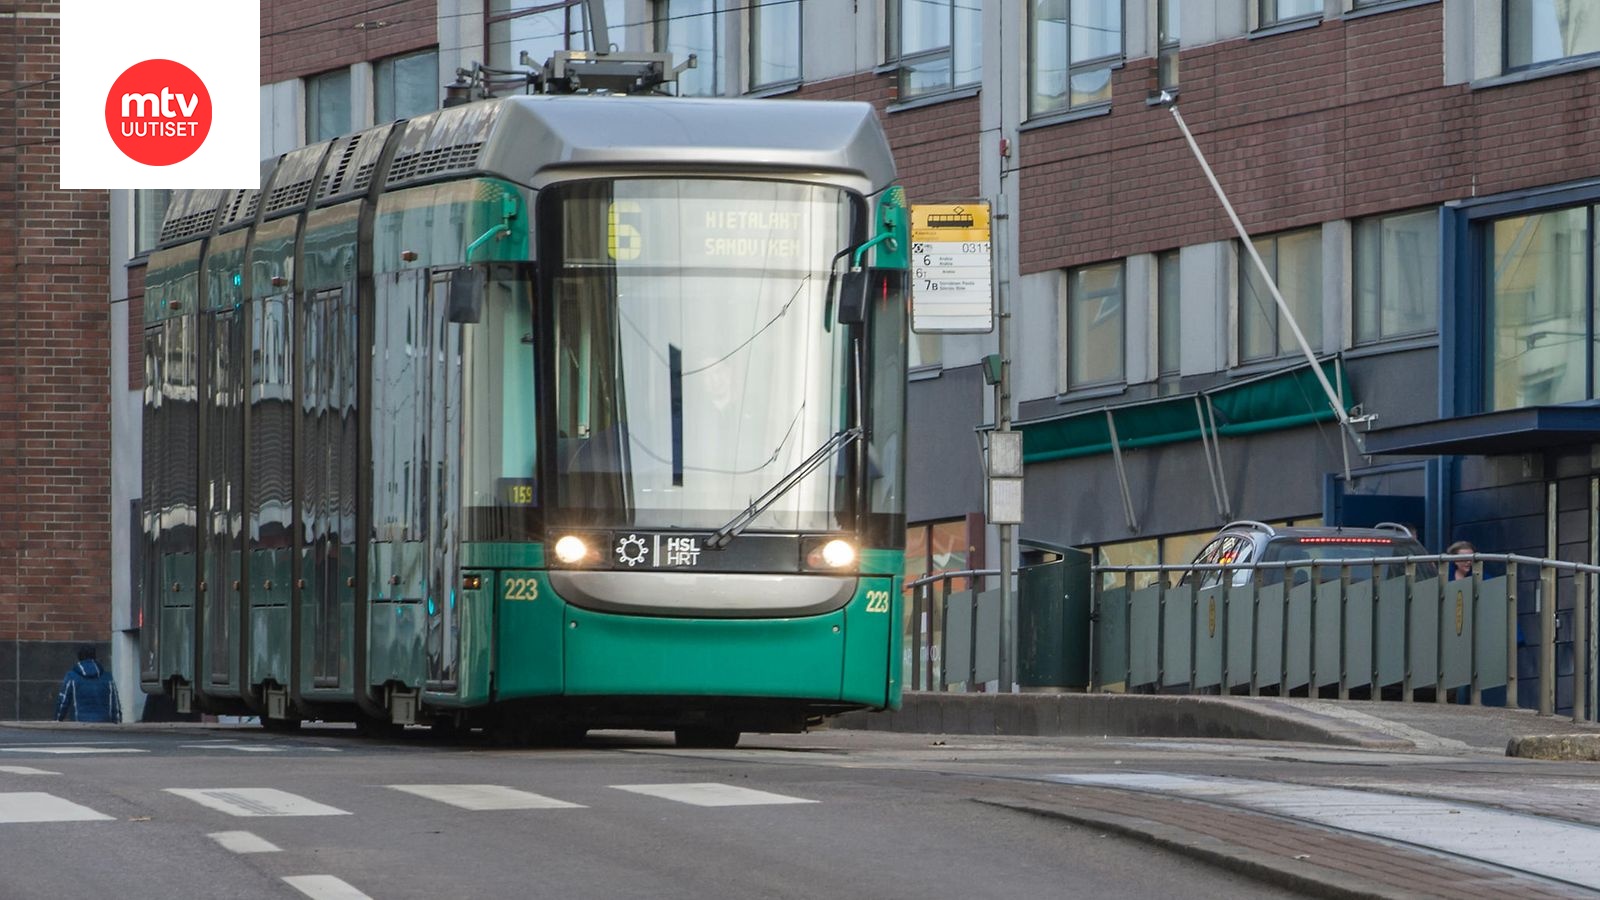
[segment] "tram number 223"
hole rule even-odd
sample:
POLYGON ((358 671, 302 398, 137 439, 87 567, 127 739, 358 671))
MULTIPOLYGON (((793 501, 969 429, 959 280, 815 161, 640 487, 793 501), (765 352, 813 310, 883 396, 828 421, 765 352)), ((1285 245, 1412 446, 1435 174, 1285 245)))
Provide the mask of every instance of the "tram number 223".
POLYGON ((887 613, 890 609, 890 593, 886 591, 870 590, 866 592, 866 613, 887 613))
POLYGON ((507 579, 505 600, 537 600, 539 592, 538 579, 531 577, 515 577, 507 579))

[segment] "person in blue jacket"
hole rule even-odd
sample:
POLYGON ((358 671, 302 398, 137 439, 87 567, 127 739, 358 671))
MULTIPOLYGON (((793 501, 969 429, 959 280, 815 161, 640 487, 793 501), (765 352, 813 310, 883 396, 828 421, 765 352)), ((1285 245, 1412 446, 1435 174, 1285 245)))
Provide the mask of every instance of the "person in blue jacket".
POLYGON ((112 676, 99 667, 94 646, 85 644, 77 649, 78 663, 68 671, 63 681, 56 709, 56 721, 105 722, 121 722, 120 702, 112 676))

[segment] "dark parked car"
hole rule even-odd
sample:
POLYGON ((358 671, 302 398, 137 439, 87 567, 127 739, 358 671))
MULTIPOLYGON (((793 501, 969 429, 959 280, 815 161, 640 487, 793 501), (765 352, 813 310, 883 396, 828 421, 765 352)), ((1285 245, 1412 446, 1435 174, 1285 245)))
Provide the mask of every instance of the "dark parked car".
MULTIPOLYGON (((1225 570, 1193 570, 1186 573, 1180 583, 1206 588, 1220 584, 1227 578, 1236 586, 1250 583, 1255 573, 1250 563, 1420 556, 1429 554, 1407 527, 1393 523, 1382 523, 1370 528, 1325 527, 1276 527, 1244 519, 1225 526, 1198 554, 1191 564, 1240 564, 1240 568, 1225 570)), ((1296 584, 1310 579, 1310 565, 1300 567, 1263 569, 1262 584, 1282 583, 1286 575, 1296 584)), ((1387 563, 1379 574, 1382 579, 1404 575, 1403 563, 1387 563)), ((1416 564, 1417 579, 1434 577, 1437 570, 1432 562, 1416 564)), ((1319 580, 1338 579, 1340 566, 1331 565, 1317 569, 1319 580)), ((1350 567, 1352 581, 1371 578, 1371 566, 1357 566, 1350 567)))

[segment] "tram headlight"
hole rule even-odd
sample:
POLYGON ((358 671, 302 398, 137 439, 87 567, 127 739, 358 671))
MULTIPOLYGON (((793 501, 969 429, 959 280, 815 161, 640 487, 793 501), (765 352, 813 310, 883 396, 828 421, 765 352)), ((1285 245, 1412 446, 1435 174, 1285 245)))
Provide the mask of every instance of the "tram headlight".
POLYGON ((813 568, 825 568, 840 569, 852 565, 856 560, 856 550, 850 542, 842 539, 831 539, 813 548, 807 555, 807 566, 813 568))
POLYGON ((570 565, 582 562, 589 554, 589 548, 583 540, 575 535, 566 535, 558 539, 554 547, 554 553, 560 562, 570 565))

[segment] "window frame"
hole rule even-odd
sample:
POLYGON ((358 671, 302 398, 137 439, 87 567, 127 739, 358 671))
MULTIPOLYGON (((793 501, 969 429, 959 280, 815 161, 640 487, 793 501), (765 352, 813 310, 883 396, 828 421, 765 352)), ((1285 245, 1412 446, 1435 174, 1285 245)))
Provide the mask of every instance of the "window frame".
MULTIPOLYGON (((1233 301, 1236 321, 1233 335, 1236 366, 1250 366, 1289 358, 1302 353, 1297 345, 1285 348, 1283 344, 1283 313, 1268 291, 1258 298, 1269 312, 1273 351, 1267 355, 1247 356, 1245 336, 1247 306, 1245 294, 1255 269, 1253 261, 1240 240, 1235 238, 1234 244, 1239 270, 1233 301)), ((1324 336, 1322 317, 1326 300, 1321 285, 1325 261, 1321 251, 1322 225, 1318 224, 1250 237, 1253 242, 1272 241, 1272 259, 1268 265, 1271 279, 1281 293, 1283 289, 1279 281, 1281 255, 1278 251, 1278 242, 1285 237, 1314 234, 1318 269, 1316 301, 1316 335, 1307 335, 1307 342, 1315 353, 1320 352, 1324 336)), ((1294 306, 1287 294, 1284 299, 1287 305, 1294 306)), ((1302 332, 1307 331, 1302 322, 1302 332)))
POLYGON ((1157 84, 1159 89, 1172 90, 1180 86, 1180 65, 1181 49, 1180 0, 1157 0, 1156 24, 1157 44, 1157 84))
POLYGON ((922 2, 922 0, 885 0, 885 62, 896 67, 897 87, 897 100, 903 101, 935 98, 982 86, 982 33, 981 10, 976 32, 966 36, 973 44, 967 51, 979 62, 975 78, 957 82, 957 48, 962 42, 957 28, 962 18, 956 13, 962 0, 925 0, 942 5, 947 16, 947 41, 944 45, 907 53, 902 50, 905 20, 901 12, 907 3, 922 2), (909 74, 913 65, 939 61, 944 58, 946 81, 940 88, 917 91, 911 89, 909 74))
POLYGON ((1155 369, 1158 379, 1178 376, 1181 372, 1181 306, 1182 290, 1181 267, 1181 251, 1177 248, 1155 253, 1153 269, 1155 288, 1155 369), (1166 353, 1169 329, 1175 341, 1172 358, 1168 359, 1166 353), (1174 268, 1173 279, 1163 277, 1164 264, 1169 260, 1174 268))
POLYGON ((165 216, 165 211, 170 204, 173 191, 169 189, 133 189, 131 193, 129 208, 132 221, 130 231, 130 258, 139 258, 147 256, 156 249, 160 242, 160 232, 165 216), (149 203, 159 195, 164 195, 165 199, 161 204, 161 214, 151 222, 152 228, 148 234, 144 233, 143 215, 149 203), (145 242, 140 238, 149 238, 145 242))
POLYGON ((1442 257, 1442 240, 1438 209, 1434 207, 1423 207, 1377 214, 1353 220, 1350 228, 1351 251, 1351 339, 1354 346, 1363 347, 1439 334, 1440 328, 1440 289, 1439 262, 1442 257), (1383 295, 1382 249, 1380 243, 1377 308, 1375 312, 1376 336, 1364 336, 1361 330, 1363 286, 1363 229, 1372 226, 1380 227, 1387 220, 1423 215, 1429 215, 1433 224, 1432 245, 1435 254, 1431 315, 1424 326, 1414 330, 1386 333, 1383 326, 1383 311, 1389 299, 1383 295))
POLYGON ((1097 0, 1115 10, 1118 21, 1118 48, 1115 53, 1079 60, 1072 57, 1072 25, 1070 0, 1060 0, 1066 13, 1063 55, 1065 60, 1064 103, 1044 109, 1037 106, 1039 75, 1038 65, 1040 41, 1037 12, 1040 0, 1033 0, 1028 4, 1027 33, 1027 77, 1025 118, 1032 120, 1109 108, 1114 98, 1114 73, 1127 59, 1127 20, 1121 0, 1097 0), (1074 105, 1072 82, 1075 76, 1103 69, 1107 72, 1107 97, 1074 105))
MULTIPOLYGON (((729 11, 723 0, 699 0, 710 5, 710 12, 694 12, 678 15, 673 13, 673 4, 682 0, 651 0, 651 39, 657 52, 671 52, 671 22, 710 14, 712 21, 710 31, 712 43, 709 61, 696 51, 697 60, 695 72, 709 71, 710 91, 683 92, 681 77, 674 88, 678 96, 713 97, 722 95, 725 89, 723 71, 726 15, 729 11)), ((674 56, 673 65, 680 65, 687 59, 674 56)))
POLYGON ((1257 23, 1256 30, 1261 31, 1272 30, 1284 27, 1299 26, 1323 20, 1326 11, 1320 0, 1316 0, 1316 7, 1312 12, 1286 16, 1277 13, 1278 5, 1283 0, 1255 0, 1253 9, 1257 23))
POLYGON ((435 82, 439 82, 439 55, 437 46, 382 57, 372 62, 373 94, 373 112, 374 122, 379 124, 425 114, 441 108, 443 88, 441 84, 434 84, 434 102, 430 108, 414 112, 400 113, 397 100, 399 93, 394 75, 396 65, 404 61, 416 59, 426 56, 433 60, 429 69, 435 82), (382 84, 389 82, 389 102, 392 108, 385 113, 382 84))
MULTIPOLYGON (((1127 302, 1127 261, 1123 259, 1072 267, 1064 271, 1060 301, 1059 370, 1058 377, 1059 393, 1066 394, 1116 387, 1127 384, 1127 331, 1128 327, 1127 302), (1075 305, 1079 299, 1087 301, 1098 298, 1103 306, 1107 295, 1099 291, 1082 298, 1075 296, 1074 285, 1079 274, 1092 269, 1106 269, 1117 268, 1117 315, 1120 319, 1117 344, 1115 373, 1107 377, 1088 376, 1084 381, 1074 380, 1075 336, 1073 325, 1075 305)), ((1097 322, 1105 316, 1097 316, 1097 322)))
MULTIPOLYGON (((561 37, 564 50, 589 50, 590 33, 585 0, 520 0, 504 0, 509 9, 499 12, 494 11, 495 0, 484 0, 483 17, 484 54, 490 65, 499 68, 517 68, 521 66, 519 59, 501 59, 495 56, 498 45, 493 36, 494 27, 518 19, 558 12, 564 16, 564 32, 561 37)), ((625 24, 624 20, 612 22, 608 14, 608 38, 625 24)), ((535 66, 542 65, 546 60, 533 60, 535 66)))
MULTIPOLYGON (((356 127, 354 105, 352 101, 354 78, 351 67, 346 66, 307 76, 302 79, 304 94, 304 144, 308 145, 331 139, 352 132, 356 127), (323 133, 320 127, 320 113, 318 102, 331 81, 335 84, 343 80, 343 99, 345 115, 345 126, 330 133, 323 133)), ((339 95, 336 90, 328 96, 339 95)))
POLYGON ((783 91, 801 85, 804 79, 804 7, 801 0, 748 0, 745 8, 747 17, 745 30, 746 46, 746 92, 754 94, 783 91), (793 46, 796 73, 793 77, 766 81, 757 81, 760 65, 758 51, 760 44, 761 13, 764 6, 791 6, 796 20, 794 29, 793 46))
POLYGON ((1508 74, 1532 71, 1548 67, 1561 66, 1584 61, 1600 61, 1600 42, 1593 50, 1517 64, 1513 63, 1511 39, 1512 30, 1511 23, 1513 3, 1531 13, 1533 0, 1500 0, 1500 35, 1502 72, 1508 74))

